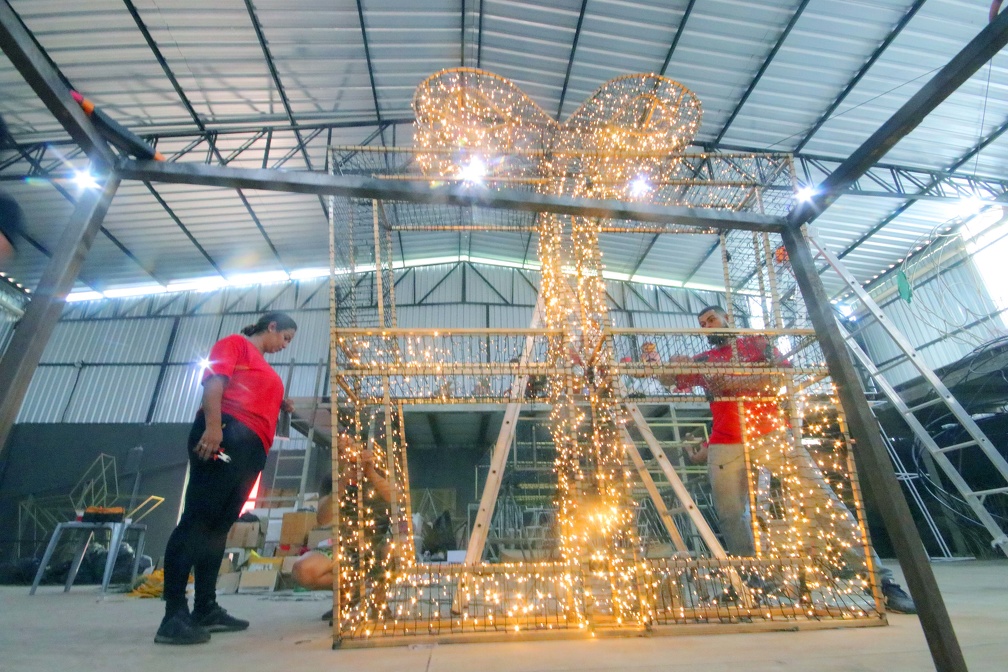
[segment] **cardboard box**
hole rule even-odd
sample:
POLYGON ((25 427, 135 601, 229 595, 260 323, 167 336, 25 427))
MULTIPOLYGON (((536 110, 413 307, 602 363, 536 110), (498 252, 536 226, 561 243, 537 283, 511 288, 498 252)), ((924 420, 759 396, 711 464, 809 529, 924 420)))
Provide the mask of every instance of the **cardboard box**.
POLYGON ((241 572, 230 572, 219 576, 217 580, 216 589, 216 594, 232 594, 238 591, 241 572))
POLYGON ((225 545, 226 548, 260 548, 264 540, 259 522, 243 522, 239 521, 234 524, 229 531, 225 545))
POLYGON ((300 556, 289 556, 283 558, 283 562, 281 568, 281 576, 283 576, 291 574, 294 563, 298 560, 300 556))
POLYGON ((254 593, 271 592, 275 590, 279 574, 278 569, 267 568, 259 569, 251 565, 249 569, 242 570, 237 589, 237 593, 254 593))
POLYGON ((316 523, 316 513, 312 511, 299 511, 284 514, 279 539, 280 545, 296 545, 301 546, 306 543, 309 531, 315 527, 316 523))
POLYGON ((321 542, 328 542, 332 536, 332 531, 331 527, 321 527, 313 529, 309 532, 306 545, 309 551, 316 549, 321 542))
POLYGON ((274 557, 296 557, 300 555, 304 547, 302 544, 279 544, 275 550, 274 557))
POLYGON ((250 571, 280 570, 284 559, 283 557, 263 557, 258 557, 250 558, 246 569, 250 571))

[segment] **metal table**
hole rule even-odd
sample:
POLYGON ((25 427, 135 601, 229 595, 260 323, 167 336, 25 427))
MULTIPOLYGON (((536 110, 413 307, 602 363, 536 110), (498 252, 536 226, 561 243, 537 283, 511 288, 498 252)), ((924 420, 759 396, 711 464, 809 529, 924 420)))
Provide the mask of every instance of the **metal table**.
POLYGON ((111 579, 120 547, 128 531, 138 531, 138 538, 131 573, 131 584, 136 578, 139 560, 144 548, 146 525, 133 523, 127 520, 120 522, 88 522, 74 521, 59 523, 53 532, 30 590, 30 595, 34 595, 62 536, 65 531, 84 530, 88 532, 75 554, 65 585, 64 592, 68 592, 75 579, 94 533, 100 530, 110 530, 110 541, 103 576, 101 592, 106 592, 111 579))

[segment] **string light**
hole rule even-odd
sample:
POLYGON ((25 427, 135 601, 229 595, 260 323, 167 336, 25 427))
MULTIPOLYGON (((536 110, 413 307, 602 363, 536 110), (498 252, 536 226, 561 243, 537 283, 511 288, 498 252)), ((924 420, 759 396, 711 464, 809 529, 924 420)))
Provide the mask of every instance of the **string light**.
MULTIPOLYGON (((599 239, 604 221, 542 212, 536 218, 543 327, 533 330, 428 330, 395 328, 391 246, 370 219, 354 224, 355 211, 347 207, 349 225, 374 232, 375 257, 364 260, 378 268, 385 312, 377 327, 363 328, 355 311, 349 328, 334 329, 344 317, 333 298, 334 355, 333 384, 349 412, 339 423, 343 431, 367 435, 384 450, 378 468, 393 484, 391 541, 385 541, 374 494, 359 468, 356 477, 364 486, 343 495, 336 542, 341 606, 334 628, 345 639, 471 632, 513 632, 560 629, 588 633, 600 622, 618 628, 740 619, 865 618, 878 614, 869 589, 863 525, 850 513, 860 506, 841 413, 812 332, 779 316, 798 296, 786 256, 774 255, 780 244, 743 231, 726 234, 726 287, 763 311, 763 331, 734 331, 732 337, 765 337, 792 348, 787 362, 705 361, 706 334, 695 330, 617 330, 610 319, 599 239), (402 529, 411 513, 400 403, 508 401, 515 377, 526 374, 546 381, 527 401, 548 403, 555 487, 556 555, 545 561, 436 565, 417 562, 411 534, 402 529), (703 382, 705 389, 647 394, 649 400, 738 401, 747 428, 772 422, 772 431, 745 439, 754 496, 756 556, 718 560, 701 555, 649 557, 638 521, 641 509, 634 491, 637 480, 626 459, 623 381, 628 376, 703 382), (655 360, 634 361, 644 339, 658 352, 655 360), (759 379, 743 389, 716 383, 742 377, 759 379)), ((401 164, 429 180, 493 187, 518 184, 542 194, 763 211, 778 192, 763 188, 767 180, 791 179, 790 166, 756 180, 743 160, 697 162, 685 153, 701 123, 700 103, 688 88, 658 75, 628 75, 607 82, 564 123, 555 122, 511 82, 481 70, 459 69, 440 72, 420 84, 413 99, 416 121, 413 150, 394 150, 407 157, 401 164), (706 177, 698 166, 724 166, 706 177)), ((350 263, 347 294, 353 297, 355 273, 350 263)), ((359 455, 359 441, 339 463, 359 455)))

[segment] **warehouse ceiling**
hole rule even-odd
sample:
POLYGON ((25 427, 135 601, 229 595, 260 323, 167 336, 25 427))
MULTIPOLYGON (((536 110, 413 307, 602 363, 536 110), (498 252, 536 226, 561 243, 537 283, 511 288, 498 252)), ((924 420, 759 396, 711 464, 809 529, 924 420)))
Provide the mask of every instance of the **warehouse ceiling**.
MULTIPOLYGON (((154 144, 170 161, 294 171, 331 169, 330 145, 410 146, 412 139, 411 97, 417 84, 435 71, 458 66, 482 68, 512 80, 549 114, 563 120, 608 79, 627 73, 654 72, 679 81, 698 95, 704 116, 693 150, 794 152, 799 183, 814 186, 839 165, 988 24, 990 4, 951 0, 668 0, 649 2, 602 0, 404 2, 400 0, 9 0, 10 7, 67 84, 94 102, 108 116, 154 144)), ((329 265, 326 210, 318 196, 127 181, 121 186, 81 272, 76 291, 115 291, 138 286, 172 286, 259 272, 301 273, 329 265)), ((862 282, 870 282, 960 216, 964 197, 996 198, 1007 190, 1008 138, 1008 56, 1002 53, 983 67, 886 154, 880 163, 814 221, 812 229, 862 282)), ((6 56, 0 55, 0 111, 17 146, 0 150, 0 189, 17 199, 25 213, 26 240, 5 270, 29 290, 37 284, 81 191, 73 172, 87 168, 87 159, 6 56)), ((605 264, 614 273, 680 282, 708 259, 711 238, 622 234, 603 237, 605 264)), ((525 235, 403 232, 395 253, 408 262, 459 257, 523 262, 530 252, 525 235)))

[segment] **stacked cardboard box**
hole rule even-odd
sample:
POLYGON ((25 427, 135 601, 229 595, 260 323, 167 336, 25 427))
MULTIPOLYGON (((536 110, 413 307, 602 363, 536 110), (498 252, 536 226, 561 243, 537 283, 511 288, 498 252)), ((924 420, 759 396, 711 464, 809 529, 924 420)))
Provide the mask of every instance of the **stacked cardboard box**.
POLYGON ((254 557, 242 571, 237 590, 238 593, 272 592, 276 587, 283 561, 283 558, 272 558, 254 557))
POLYGON ((243 521, 238 521, 232 525, 225 544, 226 548, 261 548, 264 541, 264 531, 260 522, 258 521, 247 522, 243 521))
POLYGON ((300 549, 306 544, 309 532, 316 526, 316 511, 299 511, 284 514, 281 529, 279 542, 281 546, 296 546, 300 549))

